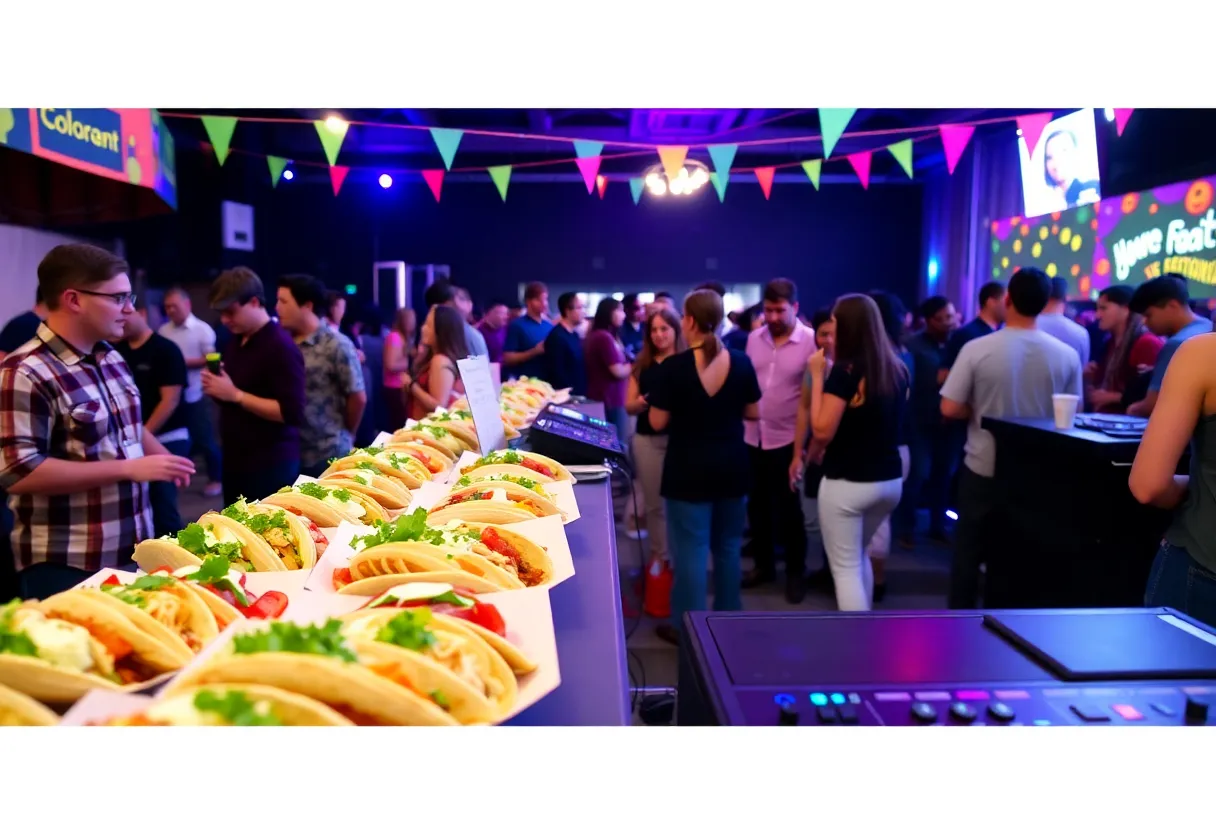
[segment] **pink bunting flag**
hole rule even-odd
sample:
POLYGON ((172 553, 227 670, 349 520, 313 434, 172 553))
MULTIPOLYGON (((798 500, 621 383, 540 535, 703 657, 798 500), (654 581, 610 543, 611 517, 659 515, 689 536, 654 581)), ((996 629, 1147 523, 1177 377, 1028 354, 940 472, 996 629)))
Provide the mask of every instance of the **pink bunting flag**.
POLYGON ((949 174, 953 173, 975 130, 973 125, 941 125, 939 129, 945 153, 949 174))
POLYGON ((593 193, 596 185, 596 178, 602 157, 598 156, 579 158, 575 160, 578 167, 582 175, 589 194, 593 193))
POLYGON ((1135 108, 1114 108, 1115 121, 1117 132, 1117 136, 1121 136, 1128 121, 1135 108))
POLYGON ((868 189, 871 167, 871 151, 865 151, 846 155, 846 157, 856 172, 862 185, 863 189, 868 189))
POLYGON ((770 198, 775 172, 775 167, 758 167, 753 171, 763 191, 766 201, 770 198))
POLYGON ((608 182, 607 178, 604 176, 596 176, 596 186, 600 199, 603 200, 608 182))
POLYGON ((435 198, 437 203, 440 201, 445 172, 443 169, 429 169, 420 171, 424 180, 429 187, 435 198))
POLYGON ((329 170, 331 178, 331 182, 333 189, 334 195, 337 196, 349 171, 349 167, 344 166, 332 165, 329 170))
POLYGON ((1033 157, 1043 131, 1052 119, 1052 112, 1042 113, 1020 116, 1016 120, 1017 127, 1021 131, 1027 147, 1028 155, 1033 157))

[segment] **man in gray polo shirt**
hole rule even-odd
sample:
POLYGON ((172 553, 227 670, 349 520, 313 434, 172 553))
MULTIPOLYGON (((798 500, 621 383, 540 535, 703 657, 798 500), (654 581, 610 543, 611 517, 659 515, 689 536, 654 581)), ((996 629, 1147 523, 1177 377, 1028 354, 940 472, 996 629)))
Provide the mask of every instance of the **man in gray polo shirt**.
POLYGON ((1065 312, 1068 284, 1064 277, 1051 278, 1051 294, 1047 305, 1038 318, 1038 328, 1046 333, 1055 337, 1076 351, 1083 368, 1089 363, 1090 351, 1090 337, 1086 329, 1065 316, 1065 312))
POLYGON ((1006 320, 1003 330, 965 344, 941 389, 941 411, 944 417, 969 420, 963 468, 960 472, 958 518, 948 606, 953 609, 975 608, 978 601, 979 570, 992 531, 990 525, 998 500, 993 480, 996 458, 995 439, 981 424, 983 417, 1053 419, 1053 394, 1082 394, 1082 367, 1077 353, 1056 338, 1038 330, 1036 320, 1050 298, 1050 281, 1040 269, 1021 269, 1010 280, 1005 298, 1006 320))

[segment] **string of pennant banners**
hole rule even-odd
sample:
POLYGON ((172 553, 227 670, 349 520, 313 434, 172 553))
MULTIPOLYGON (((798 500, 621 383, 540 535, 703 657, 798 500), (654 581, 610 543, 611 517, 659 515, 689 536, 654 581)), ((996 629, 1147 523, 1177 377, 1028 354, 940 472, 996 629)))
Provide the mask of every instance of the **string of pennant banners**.
MULTIPOLYGON (((439 203, 447 172, 486 172, 505 203, 513 169, 576 164, 589 194, 597 192, 602 200, 610 178, 600 173, 602 161, 656 154, 668 180, 673 182, 693 148, 705 148, 713 169, 708 176, 722 202, 732 174, 752 173, 768 200, 777 169, 800 167, 818 191, 823 167, 842 137, 868 137, 922 132, 879 148, 844 155, 863 188, 868 188, 873 153, 888 152, 911 179, 913 175, 913 149, 916 142, 940 137, 949 173, 953 174, 978 126, 1014 120, 1032 156, 1044 130, 1054 117, 1051 111, 1013 117, 894 130, 845 132, 857 109, 839 108, 818 108, 821 134, 802 137, 691 145, 645 145, 633 142, 601 142, 542 135, 406 125, 356 122, 368 126, 429 131, 444 167, 391 172, 419 174, 439 203), (476 135, 571 143, 575 157, 475 168, 452 168, 464 135, 476 135), (732 167, 739 148, 774 143, 788 144, 807 141, 822 141, 823 157, 750 168, 732 167), (627 152, 605 155, 606 144, 632 149, 627 152)), ((273 188, 291 163, 321 166, 321 162, 293 161, 285 157, 235 149, 230 146, 239 120, 308 123, 306 119, 260 118, 164 113, 163 118, 193 118, 201 120, 218 163, 222 166, 231 153, 266 158, 273 188)), ((352 167, 336 164, 351 123, 337 119, 312 121, 325 154, 334 195, 338 195, 352 167)), ((643 177, 627 177, 634 204, 638 203, 646 186, 643 177)), ((1117 135, 1121 136, 1134 109, 1114 109, 1117 135)))

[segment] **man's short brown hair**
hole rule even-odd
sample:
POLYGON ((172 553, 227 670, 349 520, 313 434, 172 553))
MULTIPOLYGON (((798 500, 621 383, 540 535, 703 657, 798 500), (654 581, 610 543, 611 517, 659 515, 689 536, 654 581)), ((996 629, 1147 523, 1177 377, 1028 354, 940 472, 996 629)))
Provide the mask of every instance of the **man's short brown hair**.
POLYGON ((784 301, 792 305, 797 303, 797 287, 791 280, 784 278, 777 278, 768 282, 764 288, 762 301, 775 304, 784 301))
POLYGON ((525 286, 524 293, 524 301, 526 302, 534 299, 538 299, 543 295, 547 293, 547 288, 545 284, 541 282, 530 282, 525 286))
POLYGON ((226 309, 234 303, 244 305, 254 298, 258 299, 260 304, 266 307, 263 283, 254 271, 246 267, 237 267, 223 272, 213 281, 209 295, 209 304, 213 310, 220 311, 226 309))
POLYGON ((81 289, 97 285, 129 271, 129 266, 125 260, 101 248, 88 244, 76 243, 56 246, 43 258, 38 268, 38 279, 41 296, 49 310, 58 309, 63 292, 69 289, 81 289))

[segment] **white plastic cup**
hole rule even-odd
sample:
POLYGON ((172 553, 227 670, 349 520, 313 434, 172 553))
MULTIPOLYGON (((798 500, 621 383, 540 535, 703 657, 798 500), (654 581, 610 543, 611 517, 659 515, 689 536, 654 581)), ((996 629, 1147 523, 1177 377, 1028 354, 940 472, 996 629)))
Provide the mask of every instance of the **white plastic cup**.
POLYGON ((1052 398, 1055 424, 1056 428, 1062 430, 1073 428, 1079 404, 1079 396, 1072 394, 1053 394, 1052 398))

